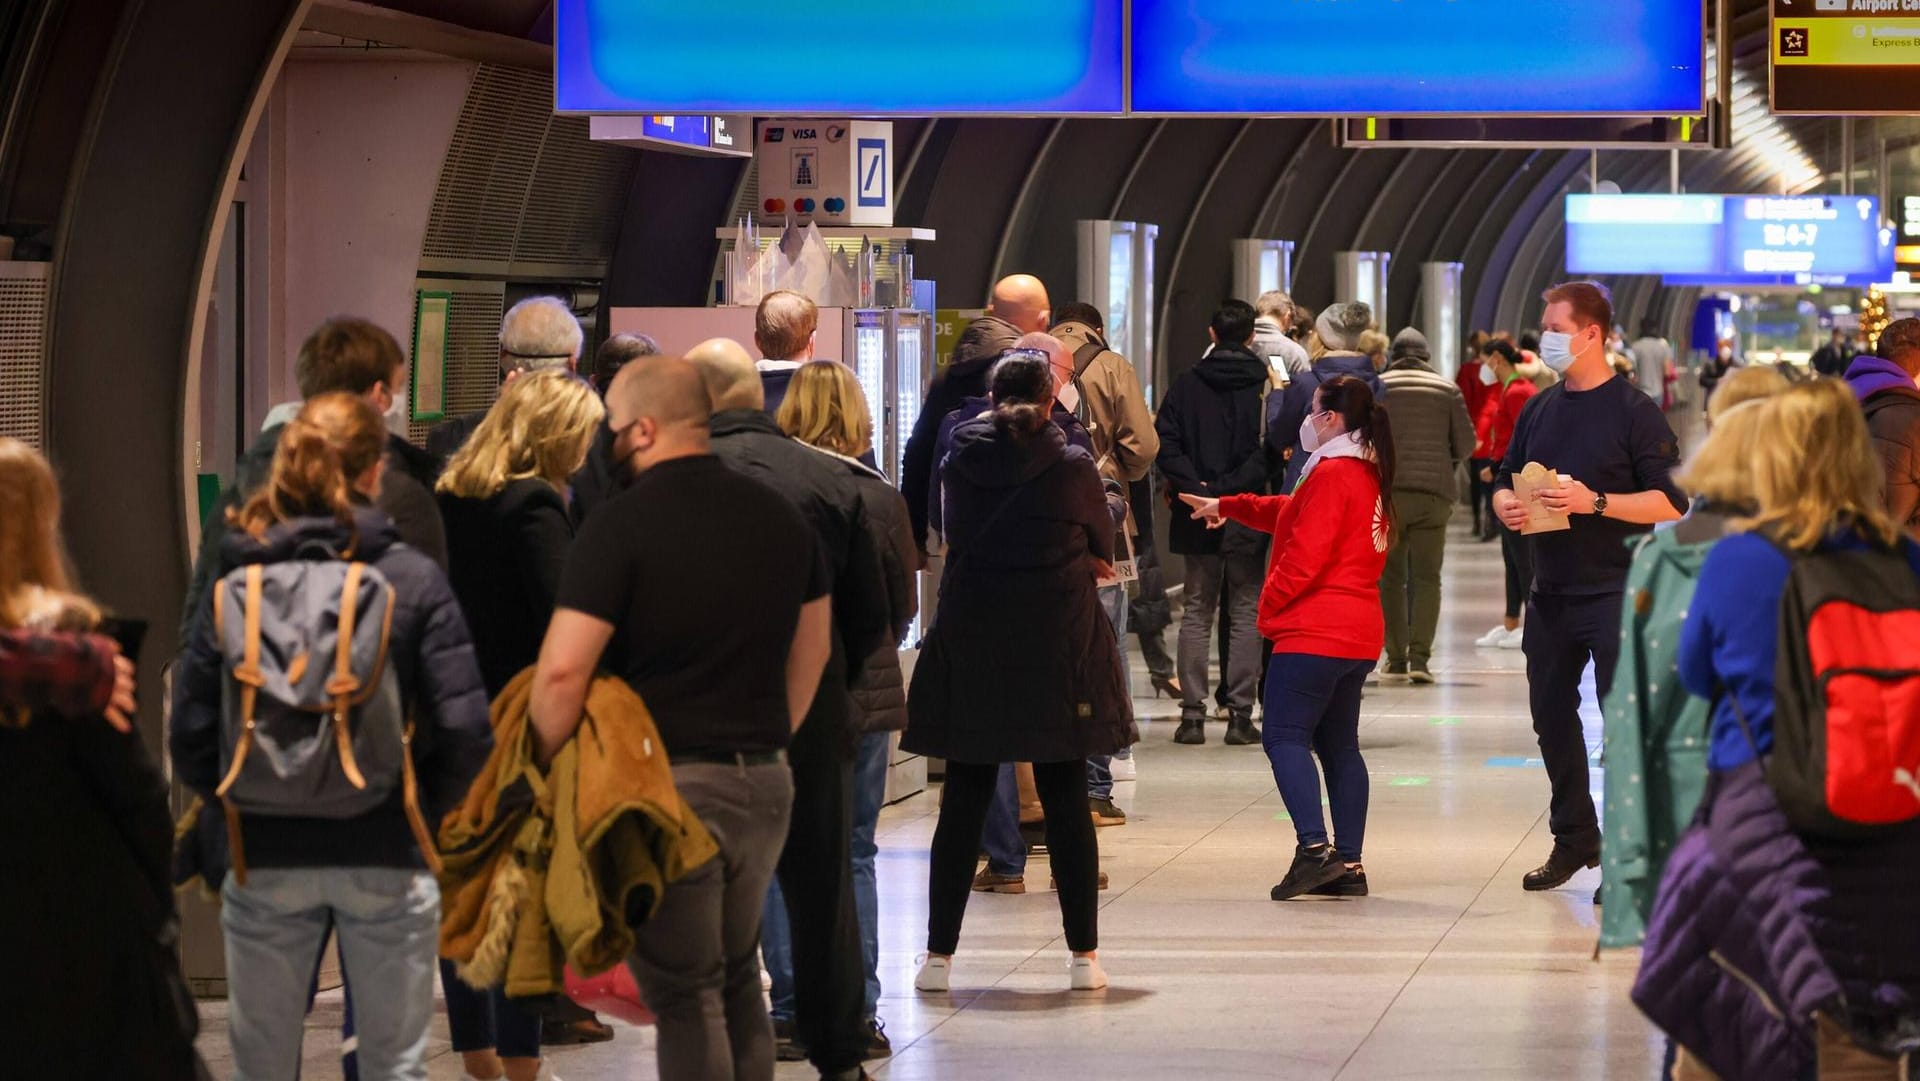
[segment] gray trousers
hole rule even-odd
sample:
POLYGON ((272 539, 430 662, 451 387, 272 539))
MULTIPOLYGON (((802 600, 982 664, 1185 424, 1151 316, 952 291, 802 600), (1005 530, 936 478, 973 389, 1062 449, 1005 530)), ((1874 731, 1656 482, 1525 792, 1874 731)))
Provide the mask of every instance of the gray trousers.
POLYGON ((1379 586, 1384 613, 1386 654, 1389 665, 1412 664, 1424 665, 1430 660, 1440 612, 1446 529, 1453 512, 1451 501, 1426 492, 1398 491, 1393 493, 1393 539, 1379 586))
POLYGON ((1178 661, 1183 700, 1182 720, 1204 719, 1210 686, 1209 653, 1213 636, 1213 620, 1225 592, 1230 628, 1227 663, 1223 676, 1230 715, 1240 718, 1251 718, 1258 679, 1265 658, 1257 625, 1258 600, 1264 577, 1264 552, 1254 551, 1221 555, 1186 555, 1184 610, 1179 634, 1178 661))
POLYGON ((748 766, 691 762, 672 767, 676 787, 720 845, 719 857, 667 888, 656 914, 638 929, 635 949, 628 962, 645 1003, 657 1018, 658 1076, 689 1081, 770 1081, 775 1071, 774 1033, 760 985, 758 956, 762 910, 786 837, 793 794, 792 772, 784 762, 748 766))

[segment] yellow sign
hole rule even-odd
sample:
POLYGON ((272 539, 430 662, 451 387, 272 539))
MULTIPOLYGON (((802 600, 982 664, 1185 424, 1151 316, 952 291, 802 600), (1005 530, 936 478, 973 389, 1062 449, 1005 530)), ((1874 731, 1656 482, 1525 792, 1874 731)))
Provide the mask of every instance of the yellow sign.
POLYGON ((1858 18, 1776 19, 1773 32, 1774 63, 1781 66, 1887 66, 1920 65, 1920 17, 1862 17, 1858 18))

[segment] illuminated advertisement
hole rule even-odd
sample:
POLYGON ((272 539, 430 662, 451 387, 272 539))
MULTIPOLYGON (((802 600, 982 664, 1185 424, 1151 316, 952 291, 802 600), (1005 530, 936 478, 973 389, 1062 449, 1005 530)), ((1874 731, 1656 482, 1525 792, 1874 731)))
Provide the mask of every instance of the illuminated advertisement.
POLYGON ((1575 195, 1567 196, 1567 269, 1574 274, 1660 274, 1673 282, 1741 284, 1850 284, 1886 279, 1892 271, 1894 232, 1882 224, 1878 199, 1866 196, 1575 195))

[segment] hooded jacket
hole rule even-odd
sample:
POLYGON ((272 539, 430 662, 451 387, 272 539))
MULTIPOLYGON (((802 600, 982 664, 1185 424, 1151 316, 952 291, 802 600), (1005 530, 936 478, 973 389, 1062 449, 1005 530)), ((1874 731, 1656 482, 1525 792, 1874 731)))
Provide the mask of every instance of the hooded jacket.
POLYGON ((1332 351, 1321 356, 1309 371, 1294 378, 1284 392, 1272 395, 1267 402, 1267 440, 1275 455, 1285 459, 1283 490, 1291 492, 1299 483, 1299 476, 1308 456, 1302 452, 1299 442, 1299 427, 1311 411, 1314 397, 1322 384, 1341 376, 1350 376, 1364 380, 1377 397, 1383 396, 1383 386, 1368 357, 1352 351, 1332 351))
MULTIPOLYGON (((1241 346, 1218 346, 1174 382, 1158 414, 1157 427, 1162 441, 1158 464, 1168 484, 1170 499, 1182 493, 1219 497, 1241 493, 1266 494, 1280 474, 1279 459, 1262 440, 1260 418, 1271 387, 1268 364, 1241 346)), ((1214 531, 1183 513, 1174 513, 1169 522, 1169 548, 1176 554, 1209 555, 1221 552, 1224 544, 1238 551, 1256 550, 1263 543, 1258 534, 1235 523, 1214 531)))
POLYGON ((991 313, 976 320, 963 332, 944 371, 934 377, 903 453, 900 489, 907 503, 915 542, 922 552, 927 546, 927 508, 935 486, 935 443, 943 419, 967 399, 988 396, 987 375, 993 363, 1022 336, 1018 328, 991 313))
POLYGON ((908 701, 911 721, 901 743, 907 751, 969 763, 1060 762, 1115 752, 1136 740, 1116 639, 1097 597, 1093 560, 1112 561, 1115 519, 1092 459, 1049 423, 1025 439, 999 429, 991 418, 977 418, 958 425, 945 469, 947 561, 939 611, 916 664, 908 701))
POLYGON ((1088 430, 1095 460, 1102 476, 1119 482, 1123 487, 1148 475, 1161 444, 1136 371, 1125 358, 1110 348, 1101 334, 1085 323, 1070 321, 1055 326, 1050 332, 1073 354, 1081 406, 1074 412, 1088 430))
POLYGON ((1899 365, 1874 355, 1858 355, 1847 370, 1846 379, 1865 410, 1868 426, 1886 474, 1886 503, 1897 525, 1909 530, 1920 529, 1920 387, 1899 365))
POLYGON ((847 690, 866 659, 888 641, 890 612, 880 555, 875 547, 859 490, 845 467, 786 435, 763 410, 738 408, 716 414, 711 420, 712 453, 733 470, 768 484, 787 497, 814 531, 832 579, 833 650, 814 701, 789 753, 801 761, 851 760, 855 745, 847 690))
MULTIPOLYGON (((318 557, 317 551, 347 552, 381 573, 396 591, 388 653, 416 731, 411 751, 420 786, 421 809, 431 823, 461 799, 492 745, 486 696, 464 618, 443 573, 422 554, 401 543, 391 521, 370 506, 357 513, 354 530, 331 518, 296 518, 273 526, 262 541, 238 531, 227 538, 223 561, 232 567, 318 557)), ((247 862, 254 867, 426 867, 404 812, 400 785, 383 806, 352 819, 329 819, 242 815, 247 862)), ((176 777, 209 803, 221 779, 221 718, 227 678, 210 611, 196 616, 194 630, 175 669, 170 747, 176 777)))
MULTIPOLYGON (((968 398, 941 422, 936 442, 933 471, 934 482, 929 495, 927 522, 931 532, 944 532, 942 468, 952 448, 952 433, 964 422, 980 417, 993 407, 989 397, 968 398)), ((1068 444, 1085 450, 1090 457, 1096 457, 1091 436, 1075 415, 1064 408, 1056 401, 1051 416, 1053 422, 1067 438, 1068 444)))
POLYGON ((1428 342, 1418 330, 1409 327, 1398 334, 1392 343, 1387 370, 1379 375, 1389 413, 1395 454, 1394 492, 1419 492, 1439 496, 1450 503, 1458 499, 1457 466, 1472 456, 1476 442, 1473 422, 1459 387, 1433 370, 1428 342))

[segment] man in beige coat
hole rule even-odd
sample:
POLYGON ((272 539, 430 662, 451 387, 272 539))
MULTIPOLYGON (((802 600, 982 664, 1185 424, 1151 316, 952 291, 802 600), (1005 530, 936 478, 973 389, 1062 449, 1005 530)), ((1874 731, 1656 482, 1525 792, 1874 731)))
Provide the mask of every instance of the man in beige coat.
MULTIPOLYGON (((1161 445, 1136 371, 1128 360, 1106 344, 1102 314, 1091 304, 1076 302, 1056 308, 1050 333, 1064 344, 1073 357, 1074 377, 1060 392, 1061 404, 1074 411, 1088 430, 1101 476, 1117 482, 1124 493, 1148 474, 1161 445)), ((1098 758, 1089 760, 1089 792, 1097 824, 1120 824, 1126 819, 1111 802, 1112 781, 1133 779, 1135 772, 1130 750, 1111 762, 1098 758)), ((1128 663, 1126 646, 1128 603, 1124 578, 1102 584, 1100 595, 1117 637, 1123 666, 1128 663)), ((1131 563, 1131 546, 1116 555, 1131 563)), ((1134 520, 1130 506, 1126 526, 1132 533, 1134 520)))

